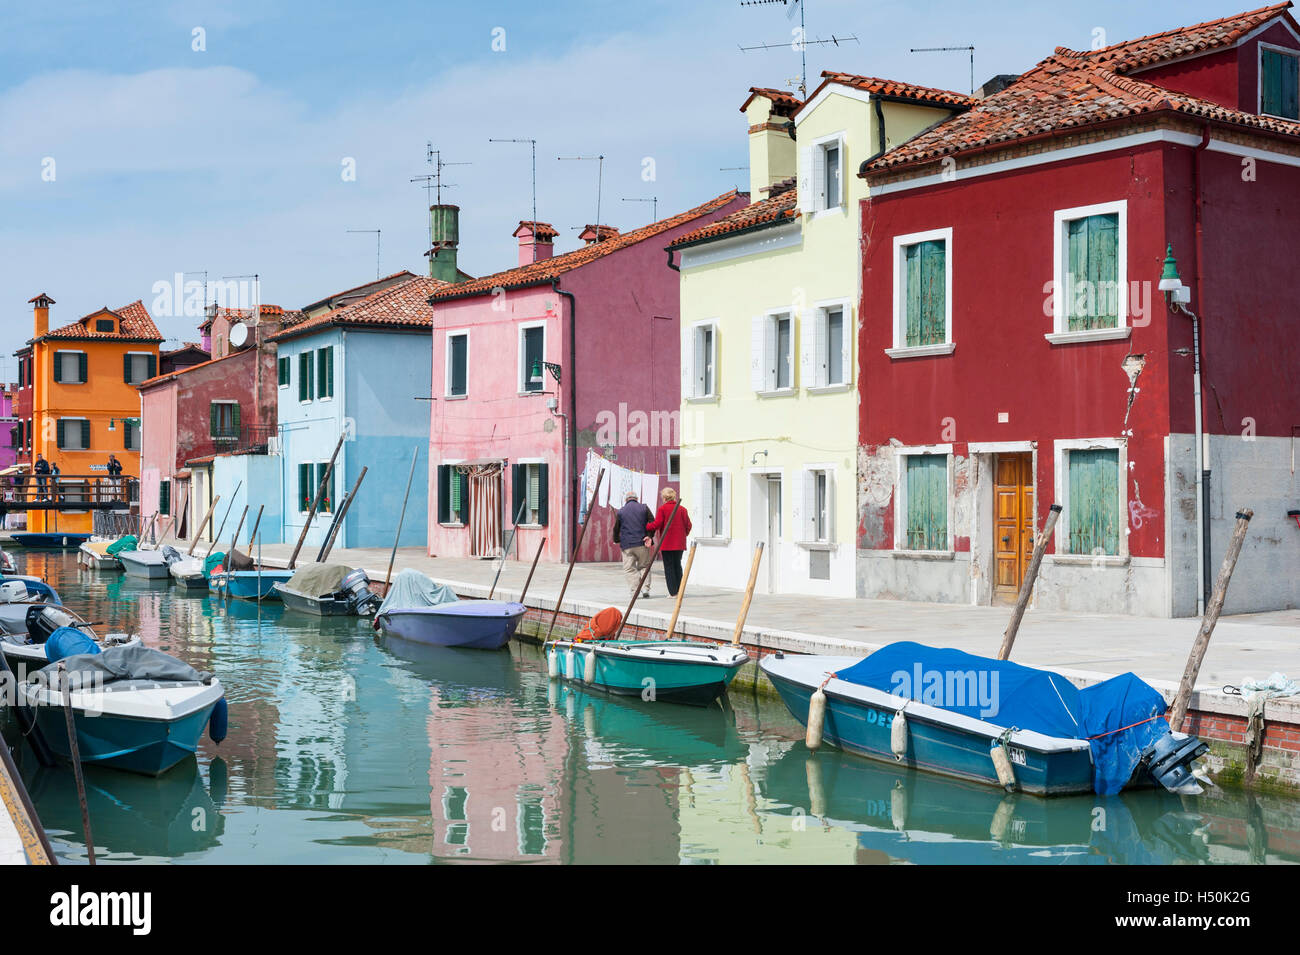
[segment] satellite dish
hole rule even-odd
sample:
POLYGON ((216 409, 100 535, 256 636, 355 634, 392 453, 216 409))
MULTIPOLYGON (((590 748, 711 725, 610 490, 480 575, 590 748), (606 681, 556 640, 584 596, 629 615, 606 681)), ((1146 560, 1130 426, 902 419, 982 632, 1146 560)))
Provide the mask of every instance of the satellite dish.
POLYGON ((250 334, 246 325, 242 323, 236 323, 231 325, 229 332, 229 341, 231 346, 236 349, 241 349, 247 345, 249 341, 250 334))

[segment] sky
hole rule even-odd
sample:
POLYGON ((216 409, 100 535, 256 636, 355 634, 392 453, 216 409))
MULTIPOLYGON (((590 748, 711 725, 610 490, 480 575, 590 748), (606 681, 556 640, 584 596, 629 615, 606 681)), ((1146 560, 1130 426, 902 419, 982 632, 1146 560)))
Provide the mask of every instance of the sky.
MULTIPOLYGON (((32 336, 30 297, 44 291, 54 298, 51 327, 141 298, 171 342, 196 339, 199 319, 155 308, 158 283, 258 275, 261 301, 294 308, 401 268, 427 275, 428 197, 418 178, 434 171, 425 158, 430 143, 447 163, 443 201, 461 206, 460 268, 476 276, 512 267, 518 259, 513 231, 533 206, 529 145, 489 143, 490 138, 536 139, 536 216, 558 228, 557 252, 578 247, 578 230, 596 219, 599 184, 600 219, 627 231, 651 220, 652 196, 663 218, 746 183, 747 141, 741 106, 750 86, 790 87, 801 70, 785 5, 721 0, 494 2, 289 0, 0 2, 0 381, 16 377, 14 351, 32 336), (779 49, 744 52, 739 47, 765 43, 779 49), (603 163, 558 158, 604 155, 603 163)), ((911 47, 975 46, 975 85, 999 73, 1022 73, 1060 46, 1084 49, 1250 9, 1264 2, 996 2, 804 0, 807 37, 842 40, 806 48, 810 90, 824 68, 969 91, 971 66, 965 52, 909 53, 911 47)))

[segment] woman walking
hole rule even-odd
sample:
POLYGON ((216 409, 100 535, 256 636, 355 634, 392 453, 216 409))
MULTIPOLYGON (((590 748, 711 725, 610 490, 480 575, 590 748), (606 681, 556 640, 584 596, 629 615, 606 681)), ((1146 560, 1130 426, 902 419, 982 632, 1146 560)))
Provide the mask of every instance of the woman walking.
POLYGON ((689 515, 685 507, 678 504, 676 491, 670 487, 665 487, 661 494, 662 501, 653 520, 647 526, 648 533, 664 532, 660 552, 662 556, 667 589, 670 596, 676 596, 682 579, 682 555, 686 548, 686 541, 692 527, 689 515), (672 525, 667 527, 671 517, 672 525), (672 518, 675 509, 676 517, 672 518))

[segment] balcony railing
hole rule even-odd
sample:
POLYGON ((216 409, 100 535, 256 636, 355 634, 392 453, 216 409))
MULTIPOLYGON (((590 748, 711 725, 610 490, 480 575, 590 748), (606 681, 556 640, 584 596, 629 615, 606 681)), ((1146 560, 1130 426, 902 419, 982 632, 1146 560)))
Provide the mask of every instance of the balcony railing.
POLYGON ((268 425, 249 425, 234 429, 225 429, 210 435, 192 445, 187 449, 179 449, 177 467, 184 467, 187 462, 214 455, 234 453, 267 453, 270 438, 275 437, 277 427, 268 425))
POLYGON ((80 510, 125 509, 139 499, 139 479, 124 475, 114 477, 103 473, 86 475, 61 473, 57 475, 13 475, 0 479, 0 505, 6 510, 80 510))

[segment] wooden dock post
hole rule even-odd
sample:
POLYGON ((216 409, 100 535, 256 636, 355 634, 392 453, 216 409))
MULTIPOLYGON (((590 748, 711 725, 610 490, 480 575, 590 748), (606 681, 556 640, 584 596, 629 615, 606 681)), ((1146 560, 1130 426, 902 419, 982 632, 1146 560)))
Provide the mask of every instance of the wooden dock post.
POLYGON ((544 642, 549 641, 552 632, 577 559, 580 547, 584 539, 586 530, 593 518, 593 511, 598 495, 599 488, 604 476, 605 470, 603 466, 597 473, 597 477, 592 490, 591 502, 588 508, 588 520, 581 525, 568 567, 548 628, 544 642))
POLYGON ((732 645, 740 646, 744 624, 752 601, 765 544, 761 540, 756 547, 749 578, 733 635, 732 645))
POLYGON ((187 552, 187 556, 192 556, 195 548, 204 529, 211 521, 216 506, 220 499, 220 495, 215 495, 202 521, 194 531, 194 535, 189 548, 187 552))
POLYGON ((535 572, 541 554, 548 538, 543 536, 538 546, 522 591, 517 603, 523 604, 535 572))
POLYGON ((637 587, 625 612, 613 639, 618 640, 639 597, 646 585, 655 561, 668 530, 671 526, 681 505, 678 499, 653 550, 650 559, 639 580, 637 587))
POLYGON ((335 461, 343 443, 346 438, 346 430, 340 436, 323 474, 300 535, 288 563, 288 569, 294 569, 299 554, 318 508, 323 498, 325 490, 332 475, 335 461))
POLYGON ((1249 523, 1253 516, 1253 509, 1244 509, 1237 512, 1235 526, 1220 570, 1216 580, 1214 590, 1189 656, 1169 718, 1171 730, 1180 731, 1190 704, 1190 699, 1214 629, 1223 606, 1230 581, 1242 548, 1249 523))
POLYGON ((1047 545, 1050 540, 1062 509, 1061 505, 1054 503, 1050 506, 1046 524, 1036 540, 1030 564, 1027 569, 1013 613, 996 658, 1003 661, 1008 659, 1031 595, 1047 545))
POLYGON ((318 557, 318 562, 324 562, 332 549, 336 538, 352 502, 355 497, 368 470, 367 466, 363 466, 357 480, 343 503, 333 523, 326 541, 318 557))
POLYGON ((687 560, 680 583, 665 639, 671 641, 683 602, 685 590, 695 554, 697 544, 693 541, 689 550, 687 560))
POLYGON ((223 519, 205 556, 205 558, 211 555, 223 532, 235 499, 242 488, 242 478, 238 483, 231 500, 228 504, 227 510, 223 516, 223 519))
POLYGON ((392 571, 399 542, 406 509, 412 484, 415 467, 419 452, 418 445, 413 453, 405 492, 396 532, 385 581, 384 595, 387 596, 391 583, 392 571))

